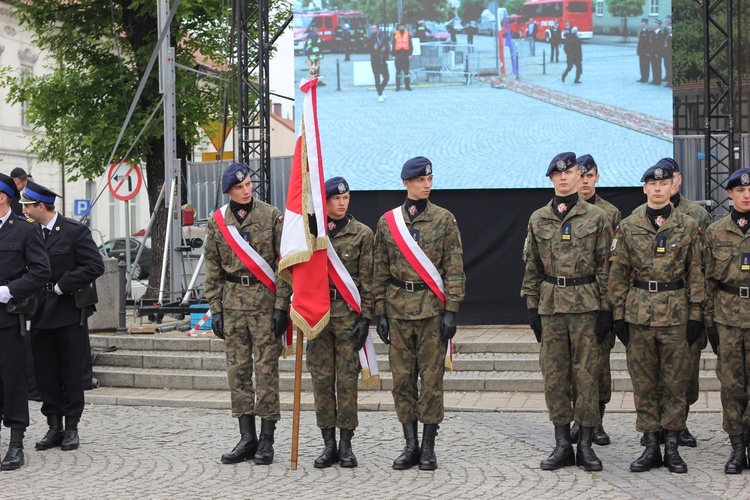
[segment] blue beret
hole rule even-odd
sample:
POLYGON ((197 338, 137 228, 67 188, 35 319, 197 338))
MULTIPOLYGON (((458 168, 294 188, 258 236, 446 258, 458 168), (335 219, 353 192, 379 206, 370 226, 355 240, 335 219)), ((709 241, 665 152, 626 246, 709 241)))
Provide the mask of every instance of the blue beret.
POLYGON ((681 171, 679 165, 673 158, 666 157, 659 160, 656 164, 656 166, 667 167, 671 168, 675 172, 680 173, 681 171))
POLYGON ((419 156, 410 159, 405 162, 402 168, 401 177, 402 180, 408 180, 423 176, 427 176, 432 175, 432 163, 425 157, 419 156))
POLYGON ((31 181, 27 181, 26 187, 24 189, 20 203, 25 204, 31 204, 41 202, 48 204, 54 204, 55 200, 58 195, 47 188, 31 181))
POLYGON ((0 190, 8 196, 12 198, 15 197, 18 192, 15 182, 12 177, 5 174, 0 173, 0 190))
POLYGON ((343 177, 337 176, 338 177, 333 177, 325 181, 325 186, 326 198, 329 198, 335 195, 339 194, 343 194, 350 191, 349 186, 347 182, 343 177))
POLYGON ((555 156, 549 165, 546 175, 549 177, 553 172, 558 171, 562 172, 574 167, 577 166, 576 159, 576 155, 572 152, 564 152, 555 156))
POLYGON ((585 173, 594 168, 597 168, 597 164, 593 158, 590 154, 585 154, 577 158, 576 162, 581 170, 581 172, 585 174, 585 173))
POLYGON ((642 18, 641 21, 643 23, 648 23, 648 19, 646 18, 642 18))
POLYGON ((658 19, 656 19, 652 22, 655 24, 658 24, 660 26, 662 25, 662 21, 658 19))
POLYGON ((726 185, 726 189, 731 189, 735 187, 742 186, 750 186, 750 168, 741 168, 732 173, 728 179, 726 185))
POLYGON ((233 163, 225 169, 222 175, 222 192, 227 193, 231 187, 245 180, 245 179, 249 174, 249 169, 243 163, 233 163))
POLYGON ((660 180, 673 178, 673 170, 670 165, 664 164, 660 165, 659 163, 649 168, 643 175, 640 182, 645 182, 649 179, 660 180))

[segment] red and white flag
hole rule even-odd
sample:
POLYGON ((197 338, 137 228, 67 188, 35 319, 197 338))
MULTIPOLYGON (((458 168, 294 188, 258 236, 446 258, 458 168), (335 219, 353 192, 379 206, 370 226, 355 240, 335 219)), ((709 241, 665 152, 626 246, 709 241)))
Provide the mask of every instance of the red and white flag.
POLYGON ((330 315, 330 295, 328 291, 327 256, 326 251, 328 244, 326 225, 325 182, 317 118, 317 78, 308 81, 303 79, 300 90, 305 93, 301 126, 296 143, 288 191, 280 249, 281 257, 278 268, 278 275, 292 284, 293 290, 290 313, 293 323, 311 340, 327 326, 330 315), (309 227, 313 220, 316 227, 309 227))

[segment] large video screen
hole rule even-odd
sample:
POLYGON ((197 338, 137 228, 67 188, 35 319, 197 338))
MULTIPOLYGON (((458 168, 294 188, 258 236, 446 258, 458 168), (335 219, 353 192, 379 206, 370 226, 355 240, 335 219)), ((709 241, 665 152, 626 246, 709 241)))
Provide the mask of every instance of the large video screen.
MULTIPOLYGON (((401 5, 400 17, 408 37, 399 29, 399 1, 360 3, 362 10, 351 10, 349 2, 323 9, 295 7, 295 74, 297 82, 310 76, 309 63, 325 85, 318 88, 318 115, 325 174, 345 176, 353 190, 401 190, 400 172, 403 162, 414 156, 425 156, 433 162, 434 189, 551 188, 545 173, 550 160, 561 151, 592 155, 599 166, 600 187, 638 186, 643 171, 664 156, 672 156, 671 11, 654 11, 653 2, 644 1, 643 12, 624 19, 610 15, 605 1, 575 0, 527 0, 497 11, 502 20, 498 31, 494 12, 475 5, 453 8, 425 0, 401 5)), ((299 125, 302 94, 297 90, 296 117, 299 125)))

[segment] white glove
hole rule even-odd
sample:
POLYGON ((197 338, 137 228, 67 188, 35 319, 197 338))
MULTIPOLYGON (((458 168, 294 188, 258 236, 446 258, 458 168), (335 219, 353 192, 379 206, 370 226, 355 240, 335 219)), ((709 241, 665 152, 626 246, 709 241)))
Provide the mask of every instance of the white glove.
POLYGON ((8 303, 11 298, 12 298, 12 294, 11 294, 8 286, 0 286, 0 303, 8 303))
POLYGON ((56 283, 54 287, 54 292, 58 295, 63 295, 63 293, 59 287, 58 283, 57 285, 56 283))

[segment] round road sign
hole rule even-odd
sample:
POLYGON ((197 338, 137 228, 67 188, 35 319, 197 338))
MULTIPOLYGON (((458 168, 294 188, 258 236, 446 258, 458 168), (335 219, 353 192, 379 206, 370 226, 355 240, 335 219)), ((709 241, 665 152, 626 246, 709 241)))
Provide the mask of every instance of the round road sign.
POLYGON ((136 196, 143 182, 141 170, 137 164, 128 162, 126 159, 122 161, 113 163, 108 170, 108 180, 109 190, 116 199, 124 201, 130 200, 136 196))

